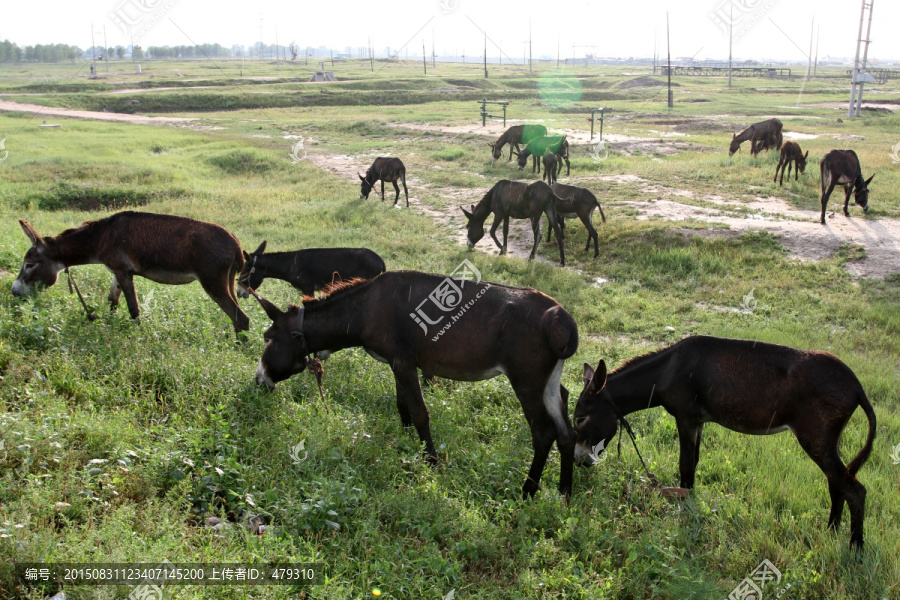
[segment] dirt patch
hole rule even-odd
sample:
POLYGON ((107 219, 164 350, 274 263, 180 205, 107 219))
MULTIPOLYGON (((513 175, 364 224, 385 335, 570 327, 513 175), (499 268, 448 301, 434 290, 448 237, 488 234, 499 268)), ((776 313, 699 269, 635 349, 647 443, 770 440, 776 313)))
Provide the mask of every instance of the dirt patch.
POLYGON ((4 269, 0 268, 0 278, 4 277, 8 275, 12 275, 12 272, 4 269))
POLYGON ((22 112, 42 116, 93 119, 107 121, 123 122, 139 124, 159 124, 184 123, 198 120, 194 118, 170 117, 155 117, 139 115, 77 110, 55 107, 48 107, 34 104, 22 103, 0 100, 0 111, 13 112, 22 112))
POLYGON ((794 209, 778 198, 757 198, 749 203, 707 196, 704 200, 722 204, 724 210, 688 205, 670 199, 630 202, 624 204, 641 211, 640 220, 654 217, 674 221, 690 220, 727 225, 730 229, 711 228, 706 230, 679 230, 688 235, 698 235, 706 237, 737 235, 746 231, 766 231, 775 235, 793 258, 816 261, 831 258, 844 244, 857 244, 865 249, 866 258, 847 262, 847 268, 854 276, 881 277, 900 271, 900 221, 889 219, 866 219, 854 214, 849 218, 830 210, 826 215, 826 225, 819 224, 819 211, 794 209), (745 215, 737 215, 726 209, 740 207, 753 211, 745 215))
MULTIPOLYGON (((882 111, 878 109, 886 109, 890 112, 900 110, 900 103, 884 102, 878 101, 880 102, 863 102, 862 107, 861 108, 882 111)), ((803 105, 805 106, 816 107, 821 107, 839 109, 845 111, 849 110, 847 102, 820 102, 803 105)))

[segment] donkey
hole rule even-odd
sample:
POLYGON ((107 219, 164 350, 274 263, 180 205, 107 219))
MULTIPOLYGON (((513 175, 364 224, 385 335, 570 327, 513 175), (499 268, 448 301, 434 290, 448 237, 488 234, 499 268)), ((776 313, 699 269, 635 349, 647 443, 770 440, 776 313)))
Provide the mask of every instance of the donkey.
POLYGON ((384 193, 385 182, 388 181, 392 183, 396 193, 394 205, 395 207, 399 198, 399 188, 397 184, 398 178, 402 182, 406 199, 406 206, 409 207, 408 192, 405 177, 406 173, 406 169, 403 163, 399 158, 391 157, 378 157, 369 168, 364 176, 357 174, 361 182, 360 199, 367 199, 376 182, 381 179, 381 188, 382 202, 385 198, 384 193))
POLYGON ((542 176, 542 180, 546 180, 551 186, 556 183, 558 171, 562 169, 557 156, 558 155, 548 152, 541 157, 544 168, 544 175, 542 176))
POLYGON ((316 292, 337 280, 346 280, 358 278, 368 279, 384 272, 386 268, 383 260, 377 253, 365 248, 314 248, 295 251, 265 254, 266 240, 251 254, 243 252, 245 262, 238 278, 237 295, 244 299, 250 295, 246 288, 257 290, 265 278, 274 278, 286 281, 305 295, 311 296, 316 292))
MULTIPOLYGON (((529 156, 533 157, 532 164, 532 172, 540 173, 540 166, 539 159, 549 152, 557 155, 561 160, 565 162, 567 169, 567 177, 570 173, 569 152, 569 146, 566 136, 545 136, 533 140, 520 152, 516 153, 517 157, 517 163, 519 170, 523 170, 526 165, 529 156)), ((558 165, 558 172, 561 172, 561 161, 558 165)))
POLYGON ((31 292, 35 284, 54 285, 60 270, 83 264, 104 264, 114 275, 108 299, 112 310, 116 308, 123 290, 131 318, 138 319, 140 312, 132 276, 138 275, 162 284, 186 284, 198 279, 206 292, 230 318, 237 333, 249 330, 249 319, 237 304, 234 291, 234 280, 244 263, 238 239, 219 225, 176 216, 126 211, 100 220, 84 222, 79 228, 65 230, 56 237, 42 237, 26 222, 20 219, 20 225, 33 244, 25 256, 22 268, 11 289, 13 295, 20 296, 31 292))
POLYGON ((746 435, 766 435, 790 429, 796 436, 802 448, 826 475, 832 504, 828 524, 833 530, 839 526, 845 500, 849 506, 851 517, 851 546, 862 547, 864 510, 866 489, 855 477, 871 452, 876 430, 875 413, 860 383, 849 367, 829 353, 803 350, 768 343, 703 336, 691 336, 666 348, 629 360, 607 375, 605 363, 601 360, 596 370, 585 364, 583 376, 585 385, 574 412, 574 424, 578 437, 577 457, 584 456, 587 447, 596 448, 601 441, 608 443, 616 432, 617 422, 632 412, 662 405, 675 419, 679 435, 681 487, 691 488, 694 484, 703 424, 710 421, 746 435), (858 405, 868 419, 868 438, 860 451, 846 467, 839 456, 839 442, 842 432, 858 405))
POLYGON ((729 151, 729 157, 738 151, 742 142, 749 140, 751 141, 751 154, 755 156, 760 150, 772 147, 776 149, 780 149, 783 139, 782 132, 783 124, 778 118, 773 118, 752 125, 737 134, 733 134, 733 138, 730 144, 729 151))
POLYGON ((538 489, 543 469, 554 440, 561 454, 560 493, 567 497, 571 495, 575 441, 560 380, 565 359, 575 354, 578 344, 577 326, 571 315, 554 299, 531 288, 516 288, 463 277, 456 278, 411 271, 389 271, 371 280, 345 282, 326 289, 327 297, 305 301, 302 307, 292 306, 284 312, 262 297, 258 300, 273 323, 264 335, 265 345, 256 374, 257 383, 273 388, 276 383, 304 370, 311 353, 361 347, 374 358, 389 365, 395 377, 398 409, 403 426, 414 425, 432 465, 437 457, 417 370, 426 378, 440 377, 458 381, 482 381, 504 374, 509 379, 531 429, 534 455, 522 495, 531 497, 538 489))
POLYGON ((509 218, 531 219, 534 238, 533 246, 529 259, 533 259, 540 241, 540 223, 541 215, 546 214, 550 224, 556 234, 559 245, 561 266, 565 266, 565 259, 562 234, 556 219, 555 204, 561 200, 544 181, 537 181, 531 184, 515 181, 501 180, 490 189, 477 205, 472 205, 471 211, 461 208, 467 220, 467 245, 471 250, 484 235, 484 224, 489 214, 494 213, 494 220, 490 230, 490 235, 500 249, 500 255, 506 254, 509 218), (503 245, 496 236, 496 231, 501 222, 503 223, 503 245))
POLYGON ((492 166, 494 161, 502 157, 502 149, 504 145, 509 144, 510 150, 508 161, 510 161, 513 154, 513 148, 517 154, 520 150, 520 144, 526 144, 535 139, 547 135, 547 130, 545 126, 536 124, 526 124, 513 126, 506 130, 495 143, 489 145, 492 150, 492 166))
POLYGON ((863 208, 864 212, 868 212, 868 186, 874 177, 874 173, 868 180, 863 180, 859 160, 854 150, 832 150, 824 156, 820 162, 822 194, 821 201, 821 224, 825 225, 825 216, 826 206, 832 192, 837 184, 843 184, 845 189, 844 215, 849 217, 848 206, 850 196, 852 191, 856 203, 863 208))
POLYGON ((799 144, 793 141, 789 141, 782 144, 780 158, 773 180, 773 184, 778 179, 779 169, 781 172, 781 180, 779 184, 783 186, 783 179, 786 166, 789 178, 791 171, 791 163, 795 164, 794 175, 795 173, 795 181, 799 180, 799 175, 805 172, 808 150, 804 155, 799 144))
MULTIPOLYGON (((556 204, 556 213, 562 235, 565 240, 565 218, 571 218, 578 217, 586 228, 588 235, 585 252, 589 251, 592 239, 595 247, 595 258, 599 257, 599 236, 591 221, 594 210, 599 210, 603 223, 607 221, 599 202, 592 192, 584 188, 557 183, 553 183, 551 189, 560 199, 556 204)), ((548 228, 547 242, 550 242, 550 228, 548 228)))

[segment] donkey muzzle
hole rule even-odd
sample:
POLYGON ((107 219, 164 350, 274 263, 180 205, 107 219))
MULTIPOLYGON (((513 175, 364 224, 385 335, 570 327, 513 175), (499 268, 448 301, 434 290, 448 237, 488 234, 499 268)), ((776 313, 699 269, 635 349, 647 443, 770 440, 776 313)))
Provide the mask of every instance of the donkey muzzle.
POLYGON ((30 293, 31 290, 30 287, 25 285, 20 277, 14 281, 11 287, 11 293, 13 296, 20 297, 30 293))
POLYGON ((244 299, 249 298, 250 294, 244 286, 238 283, 236 287, 236 293, 238 297, 244 299))
POLYGON ((275 389, 275 384, 268 375, 264 366, 261 359, 255 376, 257 384, 266 386, 270 390, 275 389))

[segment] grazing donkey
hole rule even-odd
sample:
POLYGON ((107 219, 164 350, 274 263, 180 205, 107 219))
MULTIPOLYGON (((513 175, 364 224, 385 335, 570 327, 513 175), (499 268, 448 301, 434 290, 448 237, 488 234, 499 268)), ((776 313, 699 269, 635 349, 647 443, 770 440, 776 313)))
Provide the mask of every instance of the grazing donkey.
POLYGON ((741 143, 748 140, 751 140, 751 154, 755 156, 760 150, 771 148, 780 149, 783 139, 782 132, 783 124, 778 118, 773 118, 768 120, 753 124, 744 130, 737 134, 733 134, 733 138, 730 144, 729 151, 729 157, 739 150, 741 143))
POLYGON ((504 145, 509 144, 510 148, 510 152, 508 160, 511 160, 514 148, 517 154, 520 150, 520 144, 526 145, 533 140, 540 137, 546 136, 547 130, 545 126, 536 124, 526 124, 513 126, 506 130, 495 143, 489 145, 492 150, 492 166, 494 161, 502 157, 502 149, 504 145))
MULTIPOLYGON (((567 169, 567 177, 570 173, 569 152, 569 144, 565 136, 546 136, 532 140, 521 152, 516 153, 517 157, 517 163, 519 170, 523 170, 527 163, 528 157, 532 156, 532 172, 540 173, 540 164, 539 159, 549 152, 557 155, 561 161, 565 162, 567 169)), ((558 172, 561 171, 562 163, 558 163, 558 172)))
POLYGON ((369 168, 364 176, 357 174, 361 182, 360 199, 367 199, 376 182, 381 179, 381 188, 382 202, 385 198, 384 193, 385 182, 388 181, 392 183, 396 193, 394 205, 395 207, 399 198, 399 188, 396 181, 400 179, 403 185, 407 206, 409 208, 408 191, 405 179, 406 171, 405 166, 399 158, 391 157, 378 157, 369 168))
MULTIPOLYGON (((599 257, 599 236, 591 221, 594 210, 599 210, 603 222, 607 221, 599 202, 592 192, 584 188, 557 183, 553 183, 551 189, 560 199, 556 204, 556 212, 562 235, 565 240, 565 218, 571 218, 578 217, 584 225, 588 233, 588 238, 584 252, 589 251, 592 239, 595 247, 595 258, 599 257)), ((548 233, 547 242, 550 242, 550 234, 551 228, 548 227, 548 233)))
POLYGON ((822 194, 821 201, 821 224, 825 225, 825 217, 826 205, 835 186, 843 183, 845 190, 844 214, 849 218, 848 205, 850 196, 852 191, 856 203, 863 208, 864 212, 868 212, 868 186, 874 177, 874 173, 868 180, 863 180, 859 160, 854 150, 832 150, 824 156, 820 162, 822 194))
POLYGON ((281 252, 265 254, 266 240, 251 254, 243 252, 245 262, 238 279, 237 295, 245 299, 250 295, 246 288, 257 290, 265 278, 274 278, 286 281, 306 295, 311 295, 337 280, 342 281, 358 278, 368 279, 386 271, 385 262, 377 253, 365 248, 313 248, 290 252, 281 252))
POLYGON ((780 168, 781 174, 781 179, 778 185, 783 185, 784 170, 786 166, 789 178, 791 171, 791 162, 795 164, 794 174, 796 182, 799 178, 799 174, 804 173, 808 154, 808 150, 804 155, 799 144, 793 141, 789 141, 782 144, 780 159, 773 180, 773 184, 778 178, 780 168))
POLYGON ((575 354, 578 344, 577 326, 571 315, 554 299, 536 290, 410 271, 390 271, 366 281, 355 280, 328 288, 326 297, 305 301, 302 307, 292 306, 284 312, 263 298, 258 298, 273 325, 265 332, 265 345, 256 374, 256 381, 273 389, 276 383, 306 369, 309 354, 361 346, 369 355, 389 365, 395 377, 398 409, 403 426, 414 425, 431 463, 438 458, 430 430, 430 419, 416 370, 421 370, 424 378, 440 377, 458 381, 482 381, 504 374, 510 381, 531 430, 534 456, 523 490, 525 497, 535 495, 550 450, 555 440, 561 456, 560 494, 571 495, 575 441, 560 380, 565 359, 575 354))
POLYGON ((534 238, 534 243, 529 259, 533 259, 540 241, 540 220, 542 215, 546 214, 550 224, 556 234, 559 245, 561 265, 565 265, 564 245, 562 235, 556 218, 555 205, 561 200, 544 181, 537 181, 531 184, 507 180, 501 180, 490 189, 477 205, 472 205, 471 211, 461 208, 467 220, 467 239, 469 249, 473 249, 475 244, 484 237, 484 224, 489 214, 494 213, 494 220, 490 230, 490 235, 500 249, 501 256, 507 252, 507 238, 510 218, 531 219, 534 238), (496 238, 496 231, 501 222, 503 223, 503 244, 496 238))
POLYGON ((544 168, 544 173, 541 180, 546 180, 551 186, 555 184, 558 172, 561 168, 557 155, 552 153, 547 153, 541 157, 544 168))
POLYGON ((88 264, 104 264, 114 275, 108 298, 112 309, 116 308, 123 290, 131 318, 138 319, 140 312, 132 276, 138 275, 162 284, 186 284, 198 279, 206 292, 229 317, 238 333, 249 329, 249 319, 238 306, 234 291, 234 280, 244 263, 238 240, 230 233, 218 225, 177 216, 125 211, 97 221, 87 221, 77 228, 64 231, 56 237, 41 237, 27 222, 20 220, 21 226, 33 244, 25 256, 22 268, 11 290, 13 295, 20 296, 30 292, 37 282, 48 287, 55 284, 59 271, 74 266, 88 264))
POLYGON ((849 506, 851 517, 851 545, 861 547, 863 543, 863 524, 866 489, 855 476, 870 454, 876 432, 876 418, 872 407, 858 379, 844 363, 829 353, 803 350, 767 343, 702 336, 691 336, 666 348, 632 359, 607 375, 602 359, 596 371, 584 364, 585 387, 575 408, 574 423, 578 438, 577 456, 584 456, 587 447, 595 448, 602 441, 607 444, 616 432, 617 421, 633 412, 662 405, 675 419, 679 434, 681 487, 690 488, 694 485, 703 423, 713 422, 746 435, 764 435, 791 429, 804 450, 826 475, 832 504, 828 524, 831 529, 839 526, 845 500, 849 506), (867 441, 846 467, 839 456, 839 442, 842 432, 857 407, 861 407, 869 426, 867 441))

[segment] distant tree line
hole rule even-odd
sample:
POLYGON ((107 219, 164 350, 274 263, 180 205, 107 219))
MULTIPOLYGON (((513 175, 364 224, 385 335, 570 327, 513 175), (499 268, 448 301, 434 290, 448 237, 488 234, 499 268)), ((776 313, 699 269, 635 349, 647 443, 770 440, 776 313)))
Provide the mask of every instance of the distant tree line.
POLYGON ((81 56, 83 52, 80 48, 64 44, 37 44, 33 46, 27 46, 23 49, 8 40, 3 40, 0 44, 0 63, 29 62, 52 63, 64 61, 73 61, 81 56))
POLYGON ((231 49, 216 43, 214 44, 184 45, 176 46, 149 46, 146 51, 147 57, 155 59, 168 58, 227 58, 232 56, 231 49))

